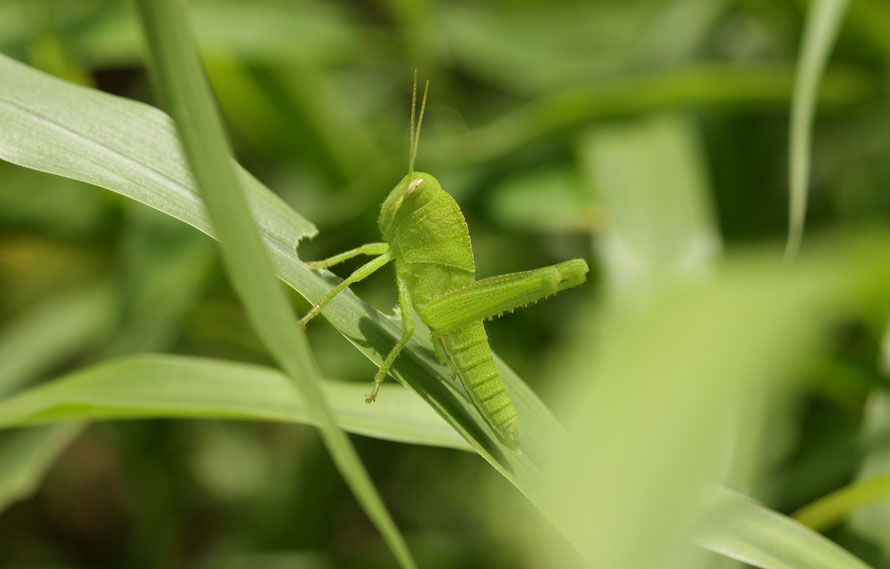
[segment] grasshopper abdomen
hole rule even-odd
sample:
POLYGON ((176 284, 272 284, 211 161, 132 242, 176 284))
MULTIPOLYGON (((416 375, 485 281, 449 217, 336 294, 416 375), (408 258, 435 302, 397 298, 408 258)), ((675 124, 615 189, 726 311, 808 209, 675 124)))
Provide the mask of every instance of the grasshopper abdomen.
POLYGON ((477 408, 502 441, 513 450, 518 448, 520 437, 519 419, 512 401, 507 393, 495 364, 483 324, 481 320, 438 337, 449 367, 460 379, 477 408))

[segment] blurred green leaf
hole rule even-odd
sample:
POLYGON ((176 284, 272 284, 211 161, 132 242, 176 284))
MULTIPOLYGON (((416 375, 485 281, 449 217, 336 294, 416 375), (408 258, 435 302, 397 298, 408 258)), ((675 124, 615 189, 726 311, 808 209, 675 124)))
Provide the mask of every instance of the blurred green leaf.
MULTIPOLYGON (((721 63, 692 63, 673 69, 640 72, 559 91, 503 113, 475 130, 461 132, 427 146, 436 161, 451 166, 477 163, 499 158, 539 138, 572 129, 596 120, 687 107, 718 110, 728 113, 740 113, 753 108, 777 108, 787 104, 793 83, 793 68, 787 64, 721 63)), ((844 66, 827 71, 818 95, 824 106, 840 106, 867 99, 879 90, 872 74, 844 66)))
POLYGON ((848 516, 853 511, 890 500, 890 471, 884 474, 860 480, 827 495, 805 506, 796 512, 793 517, 799 522, 817 531, 825 531, 848 516))
POLYGON ((52 297, 5 327, 0 333, 0 397, 16 390, 26 382, 46 372, 51 371, 51 367, 101 338, 111 330, 116 301, 115 295, 107 283, 94 287, 52 297))
POLYGON ((698 273, 712 261, 722 244, 716 229, 710 203, 710 188, 696 132, 688 121, 678 116, 658 116, 590 129, 579 143, 579 151, 586 178, 603 210, 603 234, 595 240, 613 292, 627 296, 640 287, 653 289, 671 278, 698 273))
POLYGON ((747 497, 725 489, 711 488, 708 497, 709 523, 697 533, 696 542, 709 549, 763 569, 869 569, 866 565, 826 538, 789 518, 766 508, 747 497))
POLYGON ((651 66, 653 62, 666 63, 687 57, 708 31, 714 19, 730 3, 725 0, 715 0, 704 5, 694 0, 683 0, 671 2, 642 2, 629 9, 626 4, 597 2, 527 3, 513 6, 509 11, 496 4, 474 3, 470 4, 444 3, 437 5, 435 19, 437 32, 434 39, 448 47, 450 55, 467 66, 486 81, 495 82, 514 92, 535 94, 548 92, 570 85, 592 81, 628 68, 651 66))
MULTIPOLYGON (((0 398, 51 369, 65 359, 102 337, 110 331, 116 298, 108 284, 51 298, 5 327, 0 335, 0 398)), ((81 429, 73 424, 53 427, 12 432, 0 439, 0 514, 14 501, 27 497, 35 490, 57 456, 81 429)))
MULTIPOLYGON (((373 41, 373 37, 354 25, 340 8, 329 3, 319 2, 284 3, 255 1, 247 3, 232 0, 214 1, 200 0, 187 3, 191 20, 194 24, 195 34, 203 53, 210 57, 218 55, 266 65, 286 65, 306 61, 326 62, 333 61, 361 52, 361 43, 373 41)), ((112 10, 107 10, 103 17, 93 18, 79 25, 70 25, 70 43, 86 60, 95 65, 112 67, 137 64, 143 60, 144 50, 136 18, 129 2, 121 2, 112 10)))
POLYGON ((12 502, 31 495, 37 488, 45 473, 55 461, 58 455, 81 430, 77 424, 27 429, 0 440, 0 512, 4 511, 12 502))
POLYGON ((4 165, 0 170, 0 202, 3 206, 0 210, 0 223, 13 228, 35 228, 46 234, 67 237, 80 237, 100 226, 106 208, 101 195, 93 194, 91 198, 83 189, 83 184, 70 179, 53 176, 9 165, 4 165))
MULTIPOLYGON (((0 428, 5 428, 85 420, 113 420, 159 418, 214 418, 268 421, 307 424, 312 422, 305 402, 283 374, 271 368, 223 361, 178 356, 147 355, 125 357, 82 369, 74 373, 0 401, 0 428)), ((455 448, 467 451, 470 447, 435 412, 412 393, 399 386, 385 385, 379 402, 371 407, 363 402, 367 386, 363 384, 324 381, 323 386, 339 425, 351 432, 389 440, 455 448)))
POLYGON ((106 357, 148 351, 162 351, 169 348, 179 336, 179 328, 185 316, 195 306, 206 286, 211 269, 217 266, 213 242, 185 225, 134 202, 129 202, 124 206, 128 222, 122 241, 120 255, 122 267, 122 303, 120 328, 101 356, 106 357))
POLYGON ((863 441, 871 443, 856 481, 822 497, 796 511, 793 518, 816 531, 825 531, 850 516, 850 525, 860 534, 874 541, 883 549, 887 547, 886 519, 890 510, 890 455, 885 438, 890 424, 890 398, 883 391, 874 391, 868 400, 863 428, 863 441))
MULTIPOLYGON (((890 472, 890 426, 890 395, 887 391, 876 390, 871 393, 866 403, 862 429, 862 438, 866 442, 864 459, 857 477, 857 481, 865 481, 890 472)), ((871 541, 880 548, 884 556, 890 558, 890 534, 887 530, 890 524, 890 497, 885 494, 881 503, 875 503, 851 513, 848 525, 856 534, 871 541)), ((890 356, 890 334, 885 332, 884 358, 883 367, 886 373, 890 361, 885 360, 890 356)))
POLYGON ((676 542, 695 521, 701 480, 750 482, 750 473, 758 471, 756 439, 765 427, 766 417, 787 399, 809 357, 819 349, 835 321, 851 303, 862 301, 864 281, 872 292, 879 291, 887 272, 880 266, 887 263, 883 238, 861 249, 851 243, 824 250, 789 271, 777 251, 732 256, 703 276, 618 303, 595 321, 578 330, 573 359, 562 362, 567 377, 560 382, 567 426, 577 443, 554 478, 552 492, 563 531, 589 560, 611 567, 638 568, 647 558, 672 559, 676 542), (879 266, 871 277, 859 272, 858 266, 879 266), (590 541, 590 533, 602 537, 590 541))
POLYGON ((541 169, 530 172, 516 172, 492 189, 488 201, 492 217, 502 225, 521 231, 550 231, 559 232, 574 231, 593 232, 600 228, 601 220, 601 213, 591 200, 586 204, 577 179, 567 167, 541 169))
POLYGON ((810 8, 802 41, 800 59, 796 73, 791 112, 789 155, 789 226, 786 256, 793 257, 800 247, 803 234, 807 203, 808 184, 810 175, 810 160, 812 129, 820 81, 824 72, 848 5, 850 0, 817 0, 810 8))

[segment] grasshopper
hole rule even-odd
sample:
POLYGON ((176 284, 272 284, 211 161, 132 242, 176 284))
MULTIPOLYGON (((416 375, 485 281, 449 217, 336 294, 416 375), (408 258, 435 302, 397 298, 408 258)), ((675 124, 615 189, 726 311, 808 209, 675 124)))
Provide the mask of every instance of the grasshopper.
POLYGON ((384 242, 366 244, 324 260, 308 263, 312 270, 327 268, 360 255, 375 256, 372 260, 359 268, 325 295, 300 321, 304 326, 338 294, 354 283, 360 281, 394 260, 403 334, 385 359, 374 377, 371 392, 364 398, 367 403, 374 402, 380 386, 396 358, 415 332, 415 311, 430 329, 436 354, 462 382, 473 403, 500 440, 511 449, 518 450, 520 438, 519 417, 495 366, 483 321, 585 282, 588 265, 583 259, 575 259, 539 269, 476 280, 474 258, 467 224, 457 203, 431 174, 413 170, 429 84, 427 80, 416 126, 417 75, 415 70, 411 115, 408 174, 393 188, 381 207, 379 226, 384 242))

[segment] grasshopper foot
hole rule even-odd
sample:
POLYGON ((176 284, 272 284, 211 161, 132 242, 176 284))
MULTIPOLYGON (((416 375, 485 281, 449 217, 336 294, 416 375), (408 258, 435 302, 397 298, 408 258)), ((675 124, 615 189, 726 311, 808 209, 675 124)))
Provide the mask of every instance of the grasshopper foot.
POLYGON ((381 367, 375 375, 372 386, 371 392, 365 396, 365 402, 369 404, 374 402, 378 394, 381 383, 383 382, 386 376, 387 370, 382 368, 381 367))

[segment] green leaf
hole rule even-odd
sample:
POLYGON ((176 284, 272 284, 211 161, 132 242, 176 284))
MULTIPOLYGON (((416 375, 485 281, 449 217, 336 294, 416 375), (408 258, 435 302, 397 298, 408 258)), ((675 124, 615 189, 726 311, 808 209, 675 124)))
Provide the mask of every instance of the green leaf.
POLYGON ((877 541, 878 545, 886 547, 887 535, 885 519, 890 509, 890 456, 881 435, 885 433, 890 419, 890 398, 886 393, 876 390, 870 396, 866 410, 863 438, 871 443, 866 459, 856 481, 824 496, 799 509, 793 516, 799 522, 817 531, 824 531, 856 512, 852 525, 865 535, 877 541))
POLYGON ((826 538, 792 519, 773 511, 742 495, 732 491, 715 487, 708 494, 709 523, 701 528, 695 539, 697 543, 711 550, 764 569, 869 569, 865 564, 826 538))
MULTIPOLYGON (((568 357, 559 360, 563 375, 557 382, 565 411, 560 416, 577 443, 550 483, 561 529, 592 563, 615 568, 633 568, 645 565, 648 558, 659 559, 667 567, 678 567, 676 545, 696 520, 701 481, 749 483, 752 471, 756 473, 768 417, 782 416, 778 408, 799 385, 800 372, 820 349, 837 318, 849 316, 851 303, 865 300, 864 290, 881 291, 886 285, 887 252, 882 237, 865 247, 838 239, 836 249, 820 248, 818 258, 810 254, 789 271, 778 250, 733 255, 698 278, 671 283, 596 313, 583 312, 568 357), (871 278, 857 271, 866 266, 877 269, 871 278)), ((887 306, 886 292, 882 302, 869 302, 869 310, 887 306)))
MULTIPOLYGON (((890 430, 890 392, 877 389, 870 394, 865 406, 865 411, 862 429, 862 436, 865 455, 860 470, 857 474, 857 480, 864 481, 890 472, 890 447, 887 443, 886 435, 890 430)), ((890 534, 887 530, 890 526, 890 495, 885 494, 882 501, 860 509, 852 514, 848 526, 858 535, 870 540, 883 552, 884 556, 890 558, 890 534)), ((890 332, 885 331, 883 342, 883 357, 882 365, 885 374, 889 364, 890 350, 890 332)))
POLYGON ((322 437, 341 474, 401 565, 410 569, 417 565, 349 439, 337 425, 320 384, 320 375, 303 330, 296 320, 284 292, 274 278, 272 265, 253 219, 228 146, 225 132, 200 60, 184 7, 178 0, 139 0, 137 4, 151 55, 150 60, 156 87, 173 115, 186 157, 219 238, 222 255, 229 275, 255 330, 278 363, 300 391, 311 419, 319 428, 322 437))
POLYGON ((46 470, 53 464, 57 456, 80 431, 80 426, 76 424, 28 429, 0 441, 0 513, 12 502, 31 495, 35 491, 46 470))
MULTIPOLYGON (((537 138, 573 129, 578 125, 606 119, 689 107, 731 113, 767 108, 780 108, 787 104, 793 83, 793 68, 785 64, 764 64, 714 63, 708 62, 691 64, 669 69, 623 76, 556 92, 499 115, 488 123, 471 131, 460 132, 439 141, 430 141, 425 148, 436 160, 452 168, 492 160, 515 151, 537 138)), ((822 103, 836 107, 860 100, 878 92, 878 86, 871 74, 840 66, 826 74, 822 88, 818 94, 822 103)))
MULTIPOLYGON (((5 127, 0 132, 0 158, 22 166, 79 180, 108 189, 160 210, 213 236, 207 213, 187 166, 171 120, 167 115, 150 106, 110 96, 97 91, 56 80, 0 54, 0 66, 4 79, 0 84, 0 119, 5 127)), ((287 206, 284 202, 240 167, 237 173, 243 184, 255 219, 267 239, 274 239, 274 245, 285 250, 293 249, 300 238, 317 233, 314 226, 287 206)))
POLYGON ((49 367, 68 357, 89 343, 98 339, 111 329, 115 299, 110 286, 104 284, 51 298, 9 324, 0 334, 0 397, 12 392, 42 373, 50 371, 49 367))
POLYGON ((849 0, 817 0, 810 10, 807 20, 802 41, 800 60, 796 72, 791 111, 789 161, 789 227, 785 255, 790 258, 796 255, 801 243, 806 213, 810 164, 812 129, 820 80, 824 72, 848 5, 849 0))
MULTIPOLYGON (((305 424, 312 421, 305 402, 283 374, 270 368, 233 362, 177 356, 144 355, 124 357, 98 364, 36 387, 0 402, 0 429, 71 421, 164 418, 212 418, 269 421, 305 424)), ((401 386, 383 385, 380 400, 372 406, 364 404, 363 395, 368 387, 363 384, 326 381, 322 383, 338 424, 348 431, 389 440, 469 450, 469 446, 427 405, 401 386)))
POLYGON ((698 273, 714 259, 721 246, 721 239, 715 228, 710 201, 710 189, 696 132, 689 121, 680 116, 665 115, 627 121, 590 130, 579 142, 581 159, 587 179, 603 209, 604 228, 596 243, 614 293, 620 292, 625 296, 637 292, 639 287, 655 288, 666 280, 698 273))
POLYGON ((855 510, 890 499, 890 472, 878 476, 858 481, 833 492, 803 507, 794 514, 794 518, 801 523, 817 531, 823 531, 830 528, 855 510))
MULTIPOLYGON (((9 324, 0 335, 0 398, 21 387, 86 345, 97 340, 110 330, 116 298, 106 283, 94 287, 51 298, 9 324)), ((79 432, 79 427, 62 425, 49 428, 31 429, 7 433, 0 441, 0 513, 14 501, 28 497, 36 488, 56 457, 79 432)))
MULTIPOLYGON (((335 61, 355 53, 366 42, 374 38, 349 22, 339 7, 324 2, 309 2, 276 4, 265 2, 211 1, 190 1, 187 6, 196 37, 203 53, 210 57, 219 55, 257 64, 289 66, 303 61, 324 62, 335 61)), ((100 17, 66 23, 65 31, 75 49, 91 63, 102 66, 130 66, 143 60, 144 50, 135 15, 128 1, 100 17)))

